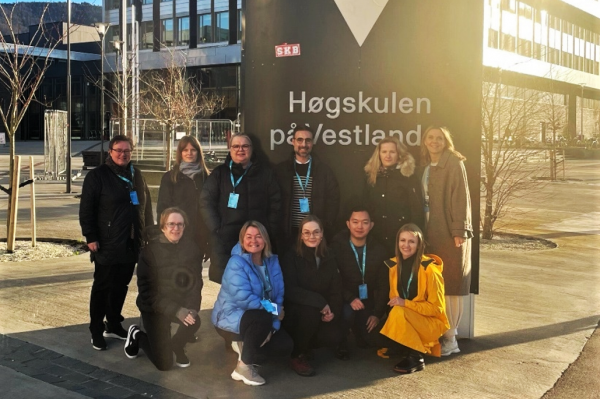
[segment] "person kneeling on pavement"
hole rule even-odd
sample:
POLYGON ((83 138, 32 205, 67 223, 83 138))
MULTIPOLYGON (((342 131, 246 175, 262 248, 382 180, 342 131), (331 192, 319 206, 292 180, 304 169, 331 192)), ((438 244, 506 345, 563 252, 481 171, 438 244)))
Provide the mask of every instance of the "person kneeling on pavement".
POLYGON ((232 379, 243 382, 247 385, 256 386, 265 384, 265 379, 255 370, 261 356, 275 354, 285 356, 291 352, 291 339, 284 331, 280 331, 280 325, 285 315, 283 305, 284 286, 282 274, 277 255, 272 254, 270 238, 264 225, 256 221, 248 221, 242 227, 239 234, 239 241, 231 251, 231 256, 224 271, 221 288, 212 312, 212 322, 219 333, 238 355, 237 365, 231 375, 232 379))
POLYGON ((179 367, 189 367, 190 363, 184 348, 200 327, 199 309, 201 300, 202 278, 202 257, 192 237, 184 234, 188 222, 187 215, 178 208, 172 207, 164 210, 160 217, 160 225, 151 227, 146 230, 148 242, 142 251, 138 264, 137 274, 138 292, 137 305, 140 310, 145 332, 135 324, 129 328, 124 350, 127 357, 131 359, 136 358, 141 348, 158 370, 165 371, 173 367, 173 352, 175 356, 175 364, 179 367), (171 322, 180 324, 176 332, 171 338, 171 322))
POLYGON ((385 262, 389 269, 389 280, 390 288, 388 305, 392 307, 385 323, 380 332, 384 337, 384 348, 379 350, 378 354, 386 358, 390 353, 399 352, 402 356, 400 362, 394 367, 394 371, 403 374, 419 371, 424 368, 423 354, 441 357, 441 346, 438 340, 450 327, 445 311, 444 282, 442 275, 443 265, 442 260, 435 255, 424 255, 424 243, 422 231, 415 224, 406 224, 400 228, 397 235, 396 257, 385 262))

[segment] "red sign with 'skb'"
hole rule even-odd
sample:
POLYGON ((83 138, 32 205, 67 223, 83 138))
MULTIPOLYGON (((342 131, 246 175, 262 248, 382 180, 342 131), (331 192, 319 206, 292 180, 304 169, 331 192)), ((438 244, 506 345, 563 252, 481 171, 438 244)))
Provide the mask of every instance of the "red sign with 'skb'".
POLYGON ((276 46, 275 47, 275 51, 276 57, 280 57, 299 56, 301 53, 300 48, 300 44, 290 44, 284 43, 284 44, 276 46))

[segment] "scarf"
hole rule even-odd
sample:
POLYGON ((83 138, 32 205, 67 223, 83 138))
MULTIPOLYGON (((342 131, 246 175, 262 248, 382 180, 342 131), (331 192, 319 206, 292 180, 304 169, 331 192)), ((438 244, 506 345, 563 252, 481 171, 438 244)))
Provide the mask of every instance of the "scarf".
POLYGON ((202 173, 203 170, 200 167, 199 163, 194 163, 186 162, 182 161, 179 166, 179 170, 185 175, 191 179, 193 179, 195 174, 202 173))
POLYGON ((122 167, 118 165, 114 162, 110 156, 105 160, 107 165, 116 175, 124 177, 130 181, 133 181, 130 168, 129 167, 129 163, 126 167, 122 167))

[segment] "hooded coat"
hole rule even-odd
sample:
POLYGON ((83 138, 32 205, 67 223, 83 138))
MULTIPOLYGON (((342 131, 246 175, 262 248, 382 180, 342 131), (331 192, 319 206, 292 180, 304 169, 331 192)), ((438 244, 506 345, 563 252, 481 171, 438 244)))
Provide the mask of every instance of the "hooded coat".
MULTIPOLYGON (((221 287, 212 312, 211 321, 217 328, 237 334, 240 334, 240 321, 245 311, 253 309, 263 309, 260 301, 263 299, 263 285, 259 270, 253 264, 251 254, 243 252, 239 242, 231 252, 231 256, 224 273, 221 287)), ((263 259, 268 273, 272 289, 269 295, 270 301, 277 304, 280 309, 283 304, 284 294, 284 286, 282 274, 277 255, 263 259)), ((273 328, 279 331, 280 321, 277 316, 273 315, 273 328)))
MULTIPOLYGON (((438 340, 450 327, 445 311, 444 280, 442 276, 443 264, 441 259, 435 255, 423 255, 419 268, 417 280, 417 295, 411 300, 405 300, 405 306, 393 306, 380 333, 397 342, 416 351, 440 357, 441 353, 441 346, 438 340)), ((398 276, 400 272, 396 257, 386 262, 389 268, 390 299, 400 296, 398 290, 398 276)))
POLYGON ((414 223, 422 229, 424 224, 424 214, 420 186, 415 173, 415 161, 411 155, 407 154, 404 161, 393 168, 380 170, 377 175, 376 183, 373 187, 367 182, 365 186, 364 199, 369 208, 375 226, 371 232, 384 246, 389 258, 395 254, 395 241, 398 230, 405 224, 414 223))

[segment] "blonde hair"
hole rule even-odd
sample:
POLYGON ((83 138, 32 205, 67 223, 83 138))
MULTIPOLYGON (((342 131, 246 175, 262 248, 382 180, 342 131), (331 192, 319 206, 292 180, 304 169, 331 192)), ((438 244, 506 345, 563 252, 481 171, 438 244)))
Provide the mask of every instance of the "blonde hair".
POLYGON ((302 236, 302 232, 303 226, 308 223, 313 222, 317 223, 321 231, 322 236, 322 240, 318 245, 316 249, 316 256, 320 257, 320 258, 324 256, 327 250, 327 245, 326 240, 324 234, 324 229, 322 221, 318 217, 314 215, 309 215, 303 218, 298 229, 298 235, 297 242, 296 251, 298 255, 302 255, 302 247, 303 243, 302 236))
MULTIPOLYGON (((412 223, 409 223, 402 226, 399 230, 396 236, 395 253, 397 262, 400 266, 402 262, 402 256, 400 252, 399 243, 400 236, 402 232, 409 232, 419 239, 418 240, 417 249, 415 253, 415 259, 412 268, 412 274, 416 276, 423 256, 425 247, 425 243, 423 233, 420 228, 416 225, 412 223)), ((401 282, 401 274, 402 273, 398 272, 399 278, 401 282)))
POLYGON ((462 154, 455 149, 451 134, 447 127, 437 126, 434 125, 427 128, 422 138, 421 143, 421 165, 424 166, 428 165, 431 161, 431 159, 425 143, 428 133, 432 130, 440 130, 444 137, 445 142, 444 151, 448 151, 452 153, 456 156, 462 161, 464 161, 467 159, 462 154))
POLYGON ((396 146, 396 150, 398 154, 398 161, 397 165, 402 165, 408 160, 406 167, 403 166, 401 170, 402 174, 408 177, 414 173, 414 159, 407 149, 399 140, 396 136, 388 136, 381 140, 377 145, 372 155, 366 164, 364 170, 367 176, 368 185, 375 186, 378 172, 379 172, 382 166, 380 158, 380 151, 383 144, 390 143, 394 144, 396 146))
POLYGON ((176 158, 175 163, 173 167, 173 172, 171 175, 171 179, 173 183, 176 183, 180 168, 180 165, 182 161, 182 153, 189 143, 196 149, 198 153, 198 157, 197 162, 200 167, 201 171, 208 177, 209 172, 206 166, 202 149, 201 145, 197 139, 193 136, 186 135, 180 139, 177 147, 176 154, 176 158))
POLYGON ((239 234, 239 242, 241 246, 243 251, 245 251, 243 244, 243 239, 247 231, 251 226, 257 229, 262 237, 265 243, 264 247, 261 254, 262 258, 268 258, 272 256, 272 250, 269 236, 267 231, 264 225, 258 221, 250 220, 245 223, 242 227, 239 234))
POLYGON ((184 220, 184 227, 189 225, 188 224, 188 219, 187 215, 184 211, 177 207, 169 207, 164 210, 161 214, 159 224, 161 230, 163 230, 170 215, 173 214, 180 214, 184 220))

